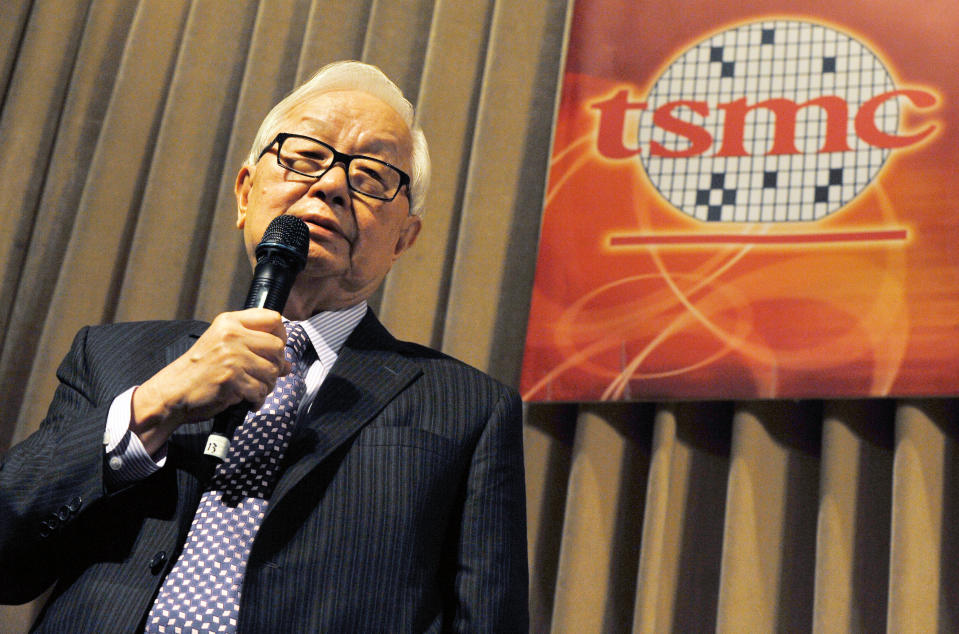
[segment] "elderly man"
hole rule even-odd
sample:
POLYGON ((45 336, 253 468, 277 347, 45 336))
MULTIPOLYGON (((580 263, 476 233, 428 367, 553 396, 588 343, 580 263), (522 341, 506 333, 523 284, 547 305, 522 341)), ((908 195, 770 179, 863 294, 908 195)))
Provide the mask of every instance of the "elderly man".
POLYGON ((84 328, 58 372, 60 385, 40 430, 8 453, 0 466, 0 601, 25 602, 56 583, 36 626, 39 631, 154 632, 319 632, 524 631, 527 626, 527 574, 520 400, 514 391, 441 353, 393 339, 365 304, 394 262, 416 242, 430 169, 426 142, 401 91, 377 69, 355 61, 329 65, 275 107, 264 121, 236 181, 237 219, 250 257, 272 219, 285 213, 302 219, 310 230, 307 262, 292 288, 283 316, 262 308, 223 313, 211 322, 153 322, 84 328), (213 416, 241 400, 262 408, 239 425, 229 459, 209 478, 201 456, 213 416), (279 423, 276 406, 287 388, 297 395, 279 423))

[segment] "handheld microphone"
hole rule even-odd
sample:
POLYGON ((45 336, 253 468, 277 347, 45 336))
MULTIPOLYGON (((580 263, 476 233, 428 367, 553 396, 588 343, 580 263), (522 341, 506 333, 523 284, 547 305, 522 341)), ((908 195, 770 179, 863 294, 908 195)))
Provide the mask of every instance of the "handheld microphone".
MULTIPOLYGON (((260 307, 282 312, 297 274, 305 267, 309 246, 309 229, 301 219, 287 215, 279 215, 272 220, 255 250, 256 266, 243 309, 260 307)), ((241 424, 252 405, 246 401, 231 406, 216 416, 204 452, 216 464, 225 461, 229 451, 230 440, 236 428, 241 424)))

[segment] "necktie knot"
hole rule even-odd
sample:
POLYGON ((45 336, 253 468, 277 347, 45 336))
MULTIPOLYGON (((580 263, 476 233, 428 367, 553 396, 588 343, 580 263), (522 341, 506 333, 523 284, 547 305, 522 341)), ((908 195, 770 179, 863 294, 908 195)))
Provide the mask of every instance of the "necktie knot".
POLYGON ((299 323, 287 322, 286 325, 287 336, 286 347, 286 356, 289 361, 295 365, 299 362, 304 361, 311 346, 310 340, 304 328, 299 323))

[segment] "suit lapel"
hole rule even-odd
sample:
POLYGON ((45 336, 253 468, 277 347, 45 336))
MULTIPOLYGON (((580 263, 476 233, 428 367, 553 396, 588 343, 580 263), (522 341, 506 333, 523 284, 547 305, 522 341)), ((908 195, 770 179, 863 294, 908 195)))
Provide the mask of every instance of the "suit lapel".
POLYGON ((339 447, 354 436, 394 398, 421 374, 421 368, 398 351, 399 345, 369 310, 366 315, 344 345, 336 362, 324 381, 310 408, 306 421, 300 424, 294 434, 287 452, 289 465, 281 477, 271 499, 270 509, 300 480, 339 447))

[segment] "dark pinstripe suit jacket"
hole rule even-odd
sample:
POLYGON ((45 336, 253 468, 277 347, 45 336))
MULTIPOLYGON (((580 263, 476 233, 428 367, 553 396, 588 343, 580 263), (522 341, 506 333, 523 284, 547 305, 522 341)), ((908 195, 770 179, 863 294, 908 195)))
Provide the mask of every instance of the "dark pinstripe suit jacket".
MULTIPOLYGON (((309 423, 296 429, 279 482, 253 547, 242 593, 239 629, 245 632, 399 632, 452 630, 510 632, 527 630, 527 577, 521 410, 517 394, 478 371, 437 352, 393 339, 370 311, 348 340, 310 409, 309 423)), ((35 628, 44 632, 132 632, 141 627, 159 586, 183 542, 201 493, 202 449, 210 423, 184 425, 171 437, 167 465, 153 476, 123 490, 110 492, 104 488, 102 435, 110 402, 120 391, 147 378, 187 349, 207 325, 196 322, 144 322, 83 329, 57 374, 61 382, 41 430, 8 452, 0 464, 0 602, 28 601, 56 581, 56 587, 35 628)))

